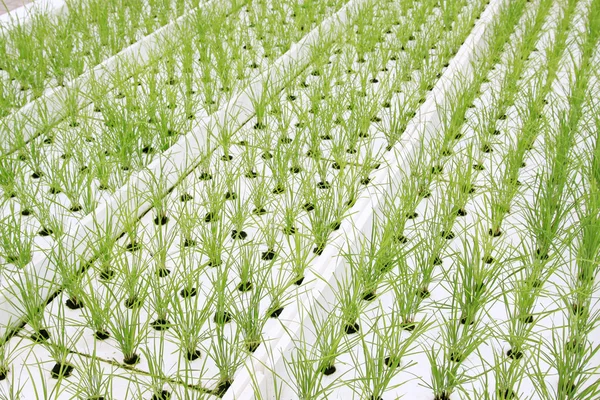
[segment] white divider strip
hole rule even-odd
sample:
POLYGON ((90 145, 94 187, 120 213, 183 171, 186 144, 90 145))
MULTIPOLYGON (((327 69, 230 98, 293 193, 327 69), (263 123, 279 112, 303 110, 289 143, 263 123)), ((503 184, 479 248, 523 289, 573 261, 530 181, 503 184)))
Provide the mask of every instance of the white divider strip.
MULTIPOLYGON (((285 74, 292 68, 303 68, 308 64, 310 46, 319 41, 321 37, 346 20, 349 8, 356 2, 349 2, 335 14, 329 17, 312 30, 262 73, 245 89, 234 97, 217 112, 198 121, 197 126, 189 133, 180 137, 178 141, 166 151, 158 155, 144 170, 132 175, 126 184, 114 193, 107 202, 100 204, 96 210, 67 231, 62 239, 67 248, 83 255, 93 238, 92 234, 97 226, 105 226, 108 221, 114 226, 113 232, 121 232, 123 226, 116 226, 116 217, 121 209, 130 210, 140 216, 150 208, 150 203, 140 195, 149 190, 151 181, 157 177, 164 179, 169 187, 173 186, 184 176, 196 166, 197 161, 203 153, 214 150, 208 135, 208 128, 222 123, 233 116, 236 126, 241 127, 253 114, 250 98, 260 96, 263 90, 263 83, 268 81, 271 87, 283 88, 285 74)), ((47 298, 60 287, 57 274, 47 257, 39 252, 30 263, 21 270, 15 269, 16 280, 22 279, 28 274, 37 284, 40 297, 47 298)), ((15 327, 23 317, 19 311, 19 305, 23 300, 15 297, 6 288, 9 282, 0 282, 0 338, 10 328, 15 327)), ((145 47, 139 47, 139 51, 144 53, 146 57, 159 40, 156 36, 157 32, 152 35, 155 39, 145 47)))
POLYGON ((278 320, 269 321, 264 329, 265 335, 263 342, 254 355, 248 359, 240 375, 236 377, 232 386, 225 395, 224 400, 242 399, 247 400, 256 398, 255 388, 260 388, 262 399, 276 398, 274 370, 277 375, 285 370, 284 354, 289 353, 294 345, 290 332, 297 338, 302 327, 302 311, 310 308, 311 304, 331 304, 334 297, 332 289, 337 281, 346 271, 347 265, 343 258, 337 256, 338 249, 350 246, 354 249, 359 247, 358 239, 352 240, 358 230, 368 237, 371 230, 374 214, 382 206, 387 192, 399 187, 403 173, 409 166, 409 161, 420 149, 421 143, 426 143, 442 129, 440 111, 445 109, 446 94, 458 77, 470 79, 473 73, 472 62, 478 53, 487 49, 485 34, 491 22, 497 17, 501 7, 507 0, 492 0, 471 32, 415 116, 408 125, 403 137, 385 157, 381 167, 375 172, 367 194, 360 197, 342 223, 340 233, 326 247, 325 251, 307 271, 305 278, 306 285, 296 302, 286 307, 278 320))

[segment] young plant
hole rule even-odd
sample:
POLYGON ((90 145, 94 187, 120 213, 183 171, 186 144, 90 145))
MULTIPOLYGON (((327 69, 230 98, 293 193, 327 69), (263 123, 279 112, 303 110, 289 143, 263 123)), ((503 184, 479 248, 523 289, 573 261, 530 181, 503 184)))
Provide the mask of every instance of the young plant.
POLYGON ((171 392, 165 389, 165 387, 169 380, 164 370, 164 358, 165 354, 164 343, 161 339, 158 344, 158 347, 151 350, 147 347, 141 350, 147 361, 150 378, 149 386, 152 393, 152 399, 159 400, 167 400, 171 398, 171 392))
MULTIPOLYGON (((7 299, 11 306, 16 310, 15 314, 22 316, 27 320, 28 326, 32 329, 31 338, 34 342, 41 343, 49 339, 50 335, 47 324, 47 320, 45 316, 46 294, 41 291, 39 287, 43 287, 44 278, 34 274, 24 269, 21 273, 8 275, 7 280, 10 284, 8 287, 8 294, 7 299)), ((7 328, 18 322, 17 320, 10 318, 7 328)), ((55 289, 58 284, 57 282, 52 282, 55 289)))
POLYGON ((237 196, 233 201, 233 206, 229 218, 233 227, 231 234, 231 238, 235 240, 242 240, 246 239, 248 235, 244 230, 244 226, 245 226, 250 216, 250 212, 248 203, 242 199, 242 196, 237 196))
POLYGON ((288 247, 290 251, 286 258, 285 265, 289 265, 291 270, 291 282, 297 285, 301 285, 305 277, 305 272, 314 257, 309 239, 300 233, 294 235, 286 236, 288 247))
POLYGON ((324 375, 320 369, 320 365, 316 360, 317 356, 314 354, 315 350, 305 335, 304 330, 301 330, 300 337, 296 339, 294 348, 289 358, 285 357, 285 368, 291 379, 291 383, 286 382, 295 392, 299 399, 303 399, 318 398, 322 396, 326 398, 335 386, 334 382, 324 385, 323 383, 324 375))
POLYGON ((201 217, 198 209, 193 197, 187 191, 183 191, 179 198, 180 201, 179 206, 176 206, 177 211, 175 213, 174 218, 179 231, 180 241, 180 249, 183 258, 183 252, 190 252, 187 249, 191 248, 197 245, 196 228, 200 225, 201 217))
POLYGON ((66 302, 67 307, 74 310, 79 309, 84 307, 82 300, 84 290, 82 281, 85 262, 81 256, 75 251, 67 248, 63 242, 59 240, 50 251, 49 257, 50 261, 55 267, 63 287, 66 293, 69 297, 66 302))
MULTIPOLYGON (((535 258, 522 255, 514 260, 522 265, 513 276, 511 280, 508 284, 512 288, 503 288, 502 293, 508 318, 506 338, 505 339, 511 347, 506 353, 507 357, 514 359, 521 358, 534 343, 534 340, 531 335, 536 319, 542 317, 545 313, 534 314, 534 308, 543 288, 544 281, 538 267, 528 268, 529 263, 535 262, 535 258)), ((547 272, 551 274, 551 270, 547 272)))
MULTIPOLYGON (((201 352, 200 347, 202 340, 206 338, 207 334, 202 331, 206 324, 209 320, 211 312, 211 306, 210 302, 203 302, 203 296, 196 295, 198 290, 195 287, 193 292, 189 292, 180 299, 176 296, 169 296, 170 306, 173 321, 171 331, 175 337, 181 353, 188 362, 194 361, 201 357, 201 352)), ((184 285, 186 284, 187 278, 183 276, 184 285)))
POLYGON ((500 178, 492 175, 491 180, 490 195, 488 203, 490 219, 490 225, 489 234, 494 237, 499 237, 502 233, 501 226, 506 215, 510 212, 512 200, 519 188, 520 184, 518 180, 519 170, 522 165, 522 158, 518 151, 514 151, 513 149, 509 149, 504 163, 505 167, 501 172, 500 178))
POLYGON ((458 310, 453 303, 452 312, 452 317, 444 321, 441 335, 443 341, 438 349, 434 347, 425 350, 431 366, 431 387, 433 391, 435 400, 442 400, 449 399, 453 392, 471 379, 467 373, 461 367, 466 358, 472 353, 477 351, 478 346, 485 341, 488 335, 487 328, 480 328, 475 325, 466 325, 463 327, 457 314, 458 310))
MULTIPOLYGON (((406 339, 400 339, 401 327, 393 325, 393 318, 391 323, 381 322, 382 318, 378 318, 372 328, 374 334, 372 341, 368 340, 366 335, 362 335, 360 339, 362 354, 364 360, 362 366, 358 368, 357 382, 360 388, 355 391, 364 399, 382 399, 385 392, 400 387, 403 383, 390 385, 394 378, 402 371, 415 365, 414 361, 405 363, 404 360, 414 354, 415 343, 424 332, 422 327, 414 332, 406 339)), ((355 365, 360 365, 360 356, 351 352, 355 365)))
POLYGON ((171 307, 171 298, 176 296, 176 289, 170 279, 165 282, 160 275, 152 274, 148 276, 149 283, 148 288, 149 291, 148 296, 151 300, 151 310, 157 318, 149 324, 155 331, 163 331, 169 329, 172 325, 168 318, 172 315, 170 305, 171 307))
MULTIPOLYGON (((117 344, 117 345, 123 356, 123 362, 127 365, 133 366, 140 361, 140 356, 138 352, 140 344, 144 342, 147 329, 147 322, 143 322, 141 318, 142 307, 133 307, 128 310, 124 310, 119 307, 112 307, 107 319, 108 323, 108 328, 117 344)), ((117 293, 111 293, 113 304, 118 304, 120 299, 117 293)))
POLYGON ((431 186, 434 176, 433 172, 437 172, 436 167, 431 167, 432 163, 428 159, 428 158, 422 146, 421 149, 416 157, 409 159, 409 168, 411 172, 411 179, 417 182, 417 192, 420 197, 425 198, 429 198, 431 195, 431 186))
POLYGON ((482 360, 493 377, 495 383, 488 382, 488 374, 486 374, 486 392, 482 394, 482 398, 487 399, 496 399, 507 400, 520 398, 520 387, 523 381, 525 374, 525 367, 529 362, 530 359, 520 357, 507 362, 502 353, 494 352, 493 360, 482 360))
POLYGON ((502 263, 496 258, 502 258, 502 252, 499 248, 495 253, 496 259, 491 254, 492 247, 491 242, 492 238, 478 229, 473 236, 468 236, 463 242, 462 252, 457 253, 457 275, 452 281, 455 286, 453 292, 461 312, 460 320, 462 324, 469 325, 475 323, 479 312, 490 299, 491 292, 500 276, 502 269, 502 263))
POLYGON ((261 259, 264 261, 271 261, 275 260, 278 254, 279 249, 278 240, 279 233, 276 229, 272 229, 272 227, 277 226, 273 216, 269 216, 269 222, 259 227, 260 233, 261 242, 266 244, 267 249, 261 255, 261 259))
POLYGON ((390 245, 389 238, 383 237, 379 223, 374 217, 369 238, 361 232, 361 236, 357 238, 356 248, 352 248, 350 243, 348 248, 341 253, 348 264, 351 271, 361 289, 361 296, 363 300, 370 301, 376 298, 378 287, 382 280, 385 272, 389 271, 392 264, 391 254, 386 247, 390 245))
POLYGON ((69 358, 73 348, 83 333, 83 330, 79 330, 75 333, 67 332, 68 322, 63 303, 58 303, 56 316, 53 322, 57 325, 54 325, 55 331, 53 335, 47 340, 42 343, 52 358, 55 363, 51 371, 51 377, 55 379, 66 378, 70 376, 74 370, 74 366, 69 363, 69 358))
MULTIPOLYGON (((257 175, 253 174, 251 179, 249 183, 250 189, 251 189, 249 199, 253 206, 252 213, 256 216, 260 216, 266 214, 268 211, 268 206, 270 202, 271 198, 269 192, 268 181, 264 179, 259 178, 255 179, 257 175)), ((248 172, 246 175, 247 179, 249 177, 248 172)))
POLYGON ((234 121, 237 121, 237 115, 232 115, 228 112, 222 121, 218 120, 213 126, 212 124, 207 127, 209 136, 214 138, 219 147, 223 150, 220 159, 225 162, 230 161, 234 158, 233 157, 230 150, 233 143, 233 137, 235 133, 234 125, 234 121))
MULTIPOLYGON (((3 336, 5 337, 0 337, 0 381, 4 381, 8 377, 11 370, 11 365, 13 362, 16 355, 14 353, 17 347, 21 343, 21 339, 17 343, 17 339, 13 339, 8 336, 3 336)), ((0 391, 0 396, 2 395, 2 391, 0 391)))
POLYGON ((22 167, 22 163, 13 157, 9 155, 4 155, 4 154, 0 156, 0 186, 3 190, 3 198, 8 199, 14 197, 15 193, 15 184, 18 180, 22 173, 19 171, 22 167))
POLYGON ((217 387, 214 391, 215 395, 222 397, 233 384, 234 374, 243 363, 245 354, 233 339, 228 338, 225 332, 225 327, 221 324, 215 325, 215 332, 213 336, 212 334, 210 348, 208 353, 213 360, 219 370, 217 387))
POLYGON ((79 398, 100 399, 112 392, 112 381, 110 376, 105 372, 94 348, 94 350, 89 359, 83 356, 79 358, 78 366, 82 366, 78 370, 78 383, 72 395, 79 398))
POLYGON ((407 243, 409 239, 405 233, 406 225, 409 220, 415 220, 419 214, 415 211, 421 199, 418 193, 418 187, 417 182, 411 179, 403 179, 399 188, 386 196, 385 201, 385 205, 383 208, 383 217, 384 221, 383 225, 384 235, 388 237, 393 237, 397 243, 402 244, 407 243))
POLYGON ((473 169, 470 164, 472 164, 472 148, 470 145, 466 150, 468 155, 465 160, 462 158, 456 162, 455 167, 449 175, 449 178, 446 191, 446 198, 451 207, 450 213, 458 217, 462 217, 468 215, 465 207, 471 196, 476 190, 476 189, 473 183, 474 176, 473 169))
POLYGON ((62 216, 57 216, 53 211, 52 206, 48 201, 40 200, 34 200, 34 207, 37 212, 37 217, 42 227, 38 234, 38 235, 43 237, 52 236, 53 239, 59 241, 64 239, 65 227, 62 216))
POLYGON ((99 285, 95 286, 95 280, 89 279, 82 293, 81 302, 86 305, 82 309, 83 318, 87 321, 87 326, 94 330, 94 338, 97 340, 107 340, 110 336, 108 329, 109 322, 107 320, 111 313, 111 309, 115 306, 111 302, 112 297, 110 292, 111 288, 103 281, 99 285))
POLYGON ((115 229, 117 224, 113 223, 112 219, 108 218, 102 223, 93 214, 92 228, 87 232, 90 239, 90 243, 94 243, 92 250, 93 258, 97 261, 93 264, 100 279, 106 281, 111 279, 116 273, 112 265, 115 257, 118 231, 115 229))
POLYGON ((386 151, 391 151, 394 146, 399 140, 405 131, 408 124, 411 118, 414 105, 418 99, 418 94, 412 91, 404 95, 403 101, 394 102, 392 103, 388 100, 383 103, 384 107, 389 106, 390 111, 382 121, 377 124, 378 128, 386 137, 387 142, 386 151))
POLYGON ((226 239, 229 235, 229 230, 225 225, 222 218, 214 211, 210 211, 205 218, 206 224, 201 225, 200 230, 201 232, 200 237, 199 248, 202 254, 208 258, 208 265, 212 267, 219 267, 223 262, 223 255, 222 253, 226 239))
POLYGON ((22 218, 14 208, 14 203, 10 202, 10 214, 0 220, 0 254, 4 259, 6 263, 13 264, 21 269, 31 261, 33 253, 33 237, 28 231, 22 228, 22 218))
POLYGON ((242 335, 244 345, 248 352, 254 353, 263 340, 263 327, 270 316, 261 312, 261 302, 266 296, 265 290, 266 288, 266 280, 267 274, 258 272, 255 284, 248 296, 241 296, 240 301, 234 304, 234 318, 238 328, 242 335))
MULTIPOLYGON (((529 229, 536 242, 536 254, 540 259, 545 260, 550 256, 550 252, 555 245, 555 239, 564 231, 563 222, 571 211, 574 206, 568 200, 567 195, 569 194, 565 190, 567 176, 559 178, 553 174, 552 175, 538 178, 538 190, 535 194, 533 204, 526 208, 526 218, 529 229)), ((560 252, 560 247, 555 249, 560 252)))
POLYGON ((252 290, 256 284, 254 281, 255 275, 259 266, 258 253, 258 247, 252 243, 248 243, 241 246, 240 245, 238 258, 234 262, 238 274, 240 279, 240 282, 236 288, 241 292, 246 292, 252 290))
POLYGON ((345 340, 345 334, 344 327, 337 313, 327 313, 321 304, 317 306, 322 309, 314 308, 310 310, 308 315, 310 323, 314 328, 315 344, 317 351, 318 368, 321 373, 328 376, 334 374, 336 371, 335 363, 338 356, 351 347, 350 341, 345 340))
POLYGON ((344 332, 347 334, 354 334, 360 332, 359 318, 366 305, 362 300, 361 285, 360 281, 351 276, 346 276, 340 279, 336 278, 336 287, 332 288, 336 297, 336 304, 339 309, 340 318, 343 325, 344 332))
MULTIPOLYGON (((388 283, 391 287, 395 296, 394 306, 390 314, 395 318, 398 326, 399 327, 408 331, 413 331, 421 325, 421 322, 416 321, 416 316, 421 304, 423 300, 422 291, 422 278, 419 268, 410 268, 408 256, 408 252, 402 250, 396 259, 397 265, 397 272, 388 278, 388 283)), ((394 324, 393 328, 397 328, 394 324)))
POLYGON ((267 118, 268 104, 272 101, 273 91, 276 86, 270 79, 264 79, 260 87, 252 91, 250 97, 250 101, 252 105, 252 108, 255 114, 256 122, 253 127, 255 130, 264 130, 267 126, 267 118))
POLYGON ((318 197, 313 194, 316 203, 307 202, 304 207, 306 210, 310 209, 309 215, 310 227, 309 227, 315 246, 313 252, 318 255, 322 254, 326 246, 330 233, 333 231, 332 226, 338 222, 334 220, 334 215, 335 207, 333 194, 329 191, 326 192, 328 193, 318 197))

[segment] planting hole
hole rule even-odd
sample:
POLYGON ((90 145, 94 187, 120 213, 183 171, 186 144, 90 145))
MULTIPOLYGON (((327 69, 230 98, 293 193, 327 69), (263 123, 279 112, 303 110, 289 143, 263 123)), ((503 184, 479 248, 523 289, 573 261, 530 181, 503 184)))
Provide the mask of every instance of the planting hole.
POLYGON ((368 292, 364 294, 363 293, 362 299, 366 301, 371 301, 375 299, 376 297, 376 293, 373 291, 369 292, 368 292))
POLYGON ((270 318, 277 318, 280 316, 284 309, 283 307, 280 307, 270 312, 269 315, 270 318))
POLYGON ((194 349, 196 350, 186 352, 186 359, 189 361, 193 361, 201 357, 201 351, 197 349, 194 349))
POLYGON ((252 212, 255 215, 264 215, 268 212, 267 211, 266 209, 261 207, 262 208, 254 208, 252 212))
POLYGON ((105 330, 97 330, 94 334, 94 338, 98 340, 105 340, 109 338, 110 336, 109 332, 105 330))
POLYGON ((162 331, 167 330, 170 328, 170 323, 165 319, 161 319, 159 318, 150 324, 154 330, 158 331, 162 331))
POLYGON ((251 290, 252 290, 253 286, 252 282, 248 281, 247 281, 239 284, 238 283, 237 289, 238 291, 243 292, 247 292, 251 290))
POLYGON ((261 258, 262 260, 269 261, 274 259, 276 255, 276 253, 271 249, 268 250, 262 253, 261 258))
POLYGON ((511 349, 509 349, 506 354, 507 356, 508 357, 514 360, 517 360, 522 358, 523 354, 521 351, 514 351, 511 349))
POLYGON ((329 376, 335 373, 336 371, 336 367, 333 365, 329 366, 326 366, 321 368, 321 373, 322 371, 323 375, 329 376))
POLYGON ((303 205, 303 209, 308 212, 314 210, 314 205, 311 203, 306 203, 303 205))
POLYGON ((197 289, 193 287, 191 288, 185 288, 180 291, 180 296, 183 298, 187 298, 196 296, 197 292, 197 289))
POLYGON ((171 271, 168 269, 164 267, 158 267, 157 270, 157 276, 161 278, 164 278, 170 275, 171 271))
POLYGON ((247 235, 247 233, 243 231, 232 230, 231 238, 241 240, 246 239, 247 235))
POLYGON ((180 201, 182 202, 186 202, 192 200, 193 200, 193 198, 190 194, 186 193, 185 193, 180 196, 180 201))
POLYGON ((218 397, 222 397, 227 391, 231 386, 233 382, 232 380, 225 380, 227 381, 220 382, 216 389, 215 388, 215 392, 218 397))
POLYGON ((152 400, 168 400, 171 398, 171 394, 170 392, 166 390, 162 390, 159 394, 155 393, 152 397, 152 400))
POLYGON ((64 378, 70 377, 74 369, 74 367, 68 364, 64 363, 56 363, 53 367, 51 371, 51 376, 53 379, 64 378))
POLYGON ((218 324, 222 325, 227 323, 231 321, 232 320, 232 316, 229 312, 225 311, 216 312, 213 318, 213 321, 218 324))
POLYGON ((154 223, 159 226, 165 225, 168 221, 169 219, 164 213, 163 215, 155 217, 154 219, 154 223))
POLYGON ((344 330, 346 334, 354 334, 360 331, 360 324, 359 326, 358 322, 355 322, 351 324, 347 324, 344 326, 344 330))
POLYGON ((84 307, 83 303, 79 300, 75 298, 68 298, 65 303, 66 305, 69 309, 74 310, 80 309, 84 307))
POLYGON ((53 231, 51 229, 47 228, 43 228, 38 232, 39 236, 45 237, 49 236, 53 234, 53 231))
POLYGON ((42 343, 46 341, 50 338, 50 334, 47 330, 42 328, 39 331, 32 334, 31 337, 32 340, 37 343, 42 343))
POLYGON ((203 181, 210 180, 212 179, 212 175, 210 173, 206 172, 203 172, 198 175, 198 179, 203 181))
POLYGON ((137 364, 140 360, 140 356, 139 355, 134 353, 134 354, 128 356, 123 359, 123 362, 127 365, 133 365, 137 364))

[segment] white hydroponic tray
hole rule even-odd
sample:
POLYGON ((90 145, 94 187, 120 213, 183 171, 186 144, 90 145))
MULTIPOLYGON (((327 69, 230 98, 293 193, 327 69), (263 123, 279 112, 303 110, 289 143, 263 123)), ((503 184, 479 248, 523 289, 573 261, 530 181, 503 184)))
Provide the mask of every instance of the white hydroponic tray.
MULTIPOLYGON (((421 162, 427 170, 442 163, 444 170, 431 182, 431 195, 417 204, 415 220, 408 221, 404 232, 410 245, 439 232, 438 215, 445 210, 448 190, 455 174, 462 174, 475 158, 485 169, 473 172, 475 190, 452 226, 453 237, 445 242, 429 288, 430 296, 422 301, 415 319, 431 323, 431 327, 416 340, 414 352, 402 363, 407 366, 391 379, 383 398, 433 399, 429 351, 441 348, 445 329, 453 322, 453 287, 460 272, 457 258, 477 235, 488 232, 489 187, 501 177, 504 159, 519 136, 524 122, 520 110, 535 93, 531 78, 547 64, 547 49, 554 44, 561 8, 554 3, 518 84, 522 91, 497 124, 491 152, 482 150, 484 136, 476 130, 477 119, 493 110, 511 56, 503 53, 466 115, 461 138, 453 144, 454 154, 442 157, 436 153, 453 96, 461 96, 473 79, 476 57, 487 52, 491 26, 509 0, 491 0, 458 50, 418 105, 400 140, 389 151, 384 133, 389 128, 389 111, 378 112, 379 121, 370 125, 368 143, 347 159, 359 166, 372 154, 380 164, 370 174, 368 184, 358 192, 356 201, 331 234, 323 253, 313 257, 304 273, 304 284, 285 289, 289 300, 277 318, 262 318, 262 341, 254 353, 242 351, 236 319, 225 325, 223 335, 240 362, 224 399, 297 399, 290 367, 295 352, 304 340, 309 347, 316 343, 314 317, 323 318, 335 312, 343 281, 352 276, 346 253, 360 252, 376 221, 383 219, 389 197, 400 190, 421 162)), ((163 288, 178 289, 189 272, 180 256, 183 240, 179 235, 190 207, 199 215, 210 212, 201 200, 211 188, 234 189, 239 199, 226 203, 226 215, 233 215, 237 207, 251 207, 256 179, 242 176, 233 184, 226 180, 231 171, 242 170, 249 159, 262 174, 259 182, 274 182, 251 100, 262 93, 266 81, 279 91, 281 107, 293 117, 285 132, 292 138, 304 135, 299 118, 310 105, 310 88, 322 79, 310 70, 311 47, 353 25, 352 13, 368 1, 353 0, 312 30, 215 113, 203 116, 194 129, 152 160, 144 171, 133 174, 122 188, 106 198, 90 216, 67 218, 66 247, 81 255, 93 241, 89 235, 99 225, 108 224, 124 211, 140 218, 134 230, 143 250, 123 253, 128 262, 152 266, 158 238, 167 238, 169 276, 156 288, 137 316, 143 330, 141 362, 132 367, 125 366, 115 338, 102 341, 95 340, 84 310, 67 310, 64 306, 67 296, 63 291, 46 306, 45 319, 51 337, 68 336, 74 374, 62 382, 48 377, 53 361, 44 345, 30 341, 31 327, 27 325, 5 344, 11 355, 10 381, 1 383, 0 394, 7 397, 22 387, 21 398, 85 398, 85 394, 71 391, 92 362, 103 368, 112 385, 112 398, 153 398, 152 387, 161 386, 176 398, 217 398, 219 370, 214 350, 217 325, 211 318, 202 329, 201 358, 186 363, 173 330, 159 331, 148 327, 155 318, 152 301, 163 288), (172 191, 165 193, 169 212, 166 226, 159 225, 146 195, 154 178, 159 176, 172 191), (229 124, 235 131, 235 144, 226 152, 207 132, 229 124), (282 81, 292 66, 300 76, 293 82, 282 81), (213 175, 210 181, 199 179, 207 168, 213 175), (152 359, 161 366, 157 375, 152 359)), ((493 259, 503 267, 474 329, 493 331, 461 365, 461 369, 474 377, 450 398, 481 398, 489 393, 495 396, 496 377, 488 371, 511 348, 506 339, 516 294, 511 288, 522 265, 513 256, 535 249, 535 241, 528 235, 527 206, 534 203, 539 184, 537 172, 548 169, 544 154, 545 138, 539 135, 519 174, 520 185, 503 224, 502 236, 491 239, 493 259)), ((375 334, 369 328, 389 317, 399 294, 387 287, 378 287, 376 300, 366 305, 357 322, 366 332, 359 342, 353 334, 344 336, 345 351, 336 358, 336 372, 320 378, 320 386, 329 388, 317 398, 360 398, 360 378, 368 355, 377 351, 375 334)), ((559 381, 555 366, 535 352, 548 351, 555 336, 568 321, 569 310, 560 302, 575 268, 576 246, 563 249, 564 263, 549 261, 555 269, 548 275, 534 305, 530 335, 537 344, 527 349, 545 375, 547 387, 555 391, 559 381)), ((316 161, 302 157, 300 179, 291 181, 290 195, 272 203, 274 214, 252 217, 244 227, 245 239, 262 258, 272 250, 264 241, 274 229, 277 247, 267 281, 276 285, 294 276, 284 256, 294 251, 288 235, 279 232, 278 218, 283 218, 285 203, 298 204, 306 179, 318 184, 316 161)), ((568 110, 573 71, 582 65, 580 42, 591 1, 578 3, 555 81, 550 85, 544 112, 555 125, 560 110, 568 110)), ((41 249, 24 271, 6 269, 17 278, 21 273, 34 277, 42 300, 61 287, 48 255, 52 240, 36 240, 41 249)), ((214 301, 211 287, 223 269, 206 268, 210 261, 204 254, 195 254, 188 262, 199 267, 197 309, 214 301)), ((18 296, 11 296, 7 281, 0 281, 0 336, 21 323, 18 296)), ((176 21, 114 57, 137 57, 142 65, 150 54, 161 50, 159 37, 176 29, 176 21)), ((252 294, 239 290, 241 276, 235 269, 225 270, 230 307, 242 314, 252 294)), ((407 93, 419 93, 421 72, 412 71, 412 78, 391 101, 392 108, 411 101, 407 93)), ((222 244, 233 266, 242 257, 240 243, 229 234, 232 224, 226 221, 222 244)), ((595 140, 586 120, 573 151, 584 159, 595 140)), ((514 388, 521 398, 540 398, 530 373, 514 388)), ((368 92, 375 96, 395 74, 381 69, 368 92)), ((332 130, 333 140, 320 143, 327 164, 332 161, 338 131, 332 130)), ((103 294, 104 286, 91 269, 83 275, 92 291, 103 294)), ((298 214, 298 229, 303 237, 312 221, 308 211, 298 214)), ((578 226, 578 213, 574 209, 563 218, 566 226, 578 226)), ((260 299, 260 315, 270 311, 269 298, 260 299)), ((541 1, 527 4, 525 15, 534 14, 541 1)), ((203 242, 210 228, 198 228, 195 235, 203 242)), ((360 88, 360 83, 345 77, 344 86, 360 88)), ((598 311, 598 294, 592 297, 590 311, 598 311)), ((329 169, 326 180, 335 181, 340 173, 329 169)), ((574 201, 584 193, 583 183, 569 200, 574 201)), ((124 250, 130 241, 123 236, 116 246, 124 250)), ((589 340, 596 346, 598 329, 589 333, 589 340)), ((600 366, 600 355, 589 360, 590 367, 600 366)), ((591 78, 589 93, 596 93, 598 82, 591 78)), ((129 315, 123 304, 114 304, 114 310, 129 315)), ((410 269, 419 269, 418 259, 409 258, 410 269)), ((581 387, 589 386, 598 375, 596 370, 581 387)), ((578 170, 572 174, 574 182, 584 182, 578 170)), ((117 62, 111 59, 98 68, 102 70, 117 62)), ((402 279, 390 270, 389 281, 402 279)), ((365 67, 356 61, 351 67, 359 71, 365 67)), ((268 117, 267 125, 277 124, 276 118, 268 117)), ((425 24, 436 23, 435 13, 425 24)), ((408 340, 411 334, 408 330, 401 335, 408 340)), ((329 59, 337 63, 343 54, 329 59)), ((592 112, 596 104, 585 102, 592 112)), ((599 60, 596 52, 589 62, 599 60)), ((115 233, 124 229, 117 224, 115 233)))

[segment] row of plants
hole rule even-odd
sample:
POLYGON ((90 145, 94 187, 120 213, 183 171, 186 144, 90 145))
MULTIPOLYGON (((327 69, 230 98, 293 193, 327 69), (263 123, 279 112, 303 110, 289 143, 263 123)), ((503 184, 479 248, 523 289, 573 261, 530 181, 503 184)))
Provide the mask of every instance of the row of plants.
POLYGON ((28 338, 14 337, 3 347, 7 355, 2 361, 10 360, 10 364, 5 364, 13 369, 4 370, 0 380, 0 399, 4 400, 29 398, 58 399, 98 399, 107 398, 116 399, 141 398, 157 400, 180 399, 213 400, 218 397, 205 392, 194 390, 187 386, 171 382, 161 391, 156 392, 150 375, 119 367, 100 359, 93 353, 89 355, 72 354, 68 357, 69 365, 55 364, 50 353, 39 345, 33 345, 28 338), (25 366, 20 376, 16 377, 12 371, 25 366), (70 384, 73 379, 78 380, 78 385, 70 384))
MULTIPOLYGON (((551 243, 560 237, 557 234, 565 214, 558 216, 555 212, 559 209, 540 208, 541 193, 537 193, 532 202, 525 202, 525 211, 521 216, 527 223, 523 230, 536 240, 532 243, 520 236, 523 242, 514 244, 512 262, 516 270, 503 288, 504 294, 506 331, 498 340, 506 341, 510 349, 504 351, 506 356, 513 361, 508 367, 501 354, 494 354, 494 363, 489 363, 497 383, 497 388, 505 393, 505 397, 515 397, 521 390, 523 377, 528 375, 530 371, 528 364, 531 360, 532 349, 535 338, 539 337, 537 326, 548 315, 542 306, 548 293, 549 280, 555 272, 555 267, 548 253, 551 243), (547 231, 543 232, 541 227, 548 218, 555 221, 547 226, 553 225, 551 234, 547 231)), ((545 71, 547 76, 531 80, 522 102, 523 108, 516 113, 521 122, 518 138, 508 145, 507 155, 504 161, 504 171, 500 168, 490 176, 491 191, 490 216, 498 228, 509 213, 514 213, 514 195, 522 191, 523 179, 519 180, 520 171, 532 160, 528 155, 533 150, 540 131, 551 132, 543 137, 548 140, 554 132, 554 124, 550 123, 554 105, 545 106, 554 78, 563 57, 565 43, 575 6, 574 2, 566 5, 562 14, 556 23, 557 29, 554 42, 547 47, 545 71)), ((544 154, 547 160, 551 160, 555 157, 551 150, 544 154)), ((566 198, 559 208, 569 203, 566 198)), ((538 363, 537 368, 544 368, 538 363)))

